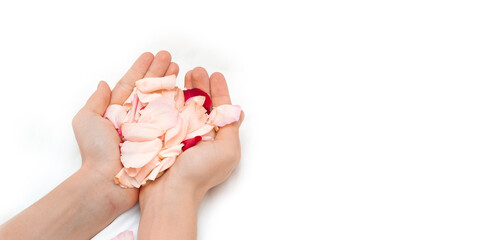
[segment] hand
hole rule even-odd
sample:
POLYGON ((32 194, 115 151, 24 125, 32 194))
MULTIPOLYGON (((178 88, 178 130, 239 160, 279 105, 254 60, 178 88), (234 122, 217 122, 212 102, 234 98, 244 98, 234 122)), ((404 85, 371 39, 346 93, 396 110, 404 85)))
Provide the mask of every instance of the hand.
POLYGON ((73 119, 72 123, 74 131, 79 147, 82 159, 82 172, 98 179, 98 183, 106 185, 105 189, 110 193, 111 198, 115 205, 126 210, 135 204, 138 199, 138 189, 123 189, 113 183, 113 178, 122 168, 120 157, 119 145, 121 141, 117 132, 109 120, 105 119, 103 116, 107 107, 111 104, 122 104, 130 95, 135 85, 135 81, 145 77, 150 77, 163 76, 167 72, 171 74, 177 73, 179 69, 177 65, 171 62, 171 56, 166 52, 159 52, 155 57, 150 53, 143 53, 118 83, 112 91, 104 81, 100 82, 97 89, 89 99, 86 104, 76 115, 73 119))
MULTIPOLYGON (((139 196, 139 201, 141 209, 141 216, 138 234, 138 239, 196 239, 197 211, 199 204, 208 190, 226 180, 238 164, 240 156, 239 127, 244 119, 243 111, 239 121, 220 128, 215 137, 215 141, 203 141, 180 154, 173 166, 166 171, 160 178, 142 187, 139 196)), ((199 88, 210 95, 214 107, 224 104, 231 104, 227 84, 222 74, 214 73, 210 78, 204 68, 196 68, 187 73, 185 79, 185 88, 199 88)))
MULTIPOLYGON (((165 172, 161 178, 141 188, 139 199, 141 206, 145 204, 145 200, 152 195, 160 195, 162 191, 173 189, 180 194, 181 188, 185 188, 194 193, 198 199, 202 198, 205 193, 211 188, 219 184, 228 178, 237 165, 240 159, 239 127, 243 120, 243 111, 239 121, 223 127, 219 129, 214 141, 203 141, 182 153, 171 168, 165 172)), ((223 104, 231 104, 228 88, 224 76, 220 73, 213 73, 210 78, 205 69, 199 67, 187 72, 185 79, 185 89, 198 88, 209 94, 212 100, 213 108, 223 104)))
POLYGON ((163 64, 168 71, 178 72, 177 65, 170 63, 170 55, 165 52, 161 52, 155 57, 149 53, 143 53, 111 92, 106 82, 100 82, 97 89, 89 99, 86 104, 73 119, 73 127, 82 158, 82 167, 44 197, 5 223, 0 226, 0 239, 90 239, 109 224, 122 213, 135 204, 138 198, 138 189, 124 189, 114 183, 113 178, 121 168, 119 146, 120 138, 109 120, 103 118, 103 114, 110 103, 122 104, 130 94, 137 80, 151 74, 163 64))

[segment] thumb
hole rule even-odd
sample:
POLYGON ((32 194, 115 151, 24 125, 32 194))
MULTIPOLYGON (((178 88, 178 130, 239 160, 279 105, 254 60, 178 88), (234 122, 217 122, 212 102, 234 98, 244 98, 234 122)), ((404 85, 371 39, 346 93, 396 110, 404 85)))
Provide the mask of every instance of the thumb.
POLYGON ((96 90, 87 101, 84 107, 86 110, 94 112, 97 114, 102 116, 105 112, 105 111, 109 104, 111 95, 111 91, 109 86, 108 85, 105 81, 100 81, 96 90))

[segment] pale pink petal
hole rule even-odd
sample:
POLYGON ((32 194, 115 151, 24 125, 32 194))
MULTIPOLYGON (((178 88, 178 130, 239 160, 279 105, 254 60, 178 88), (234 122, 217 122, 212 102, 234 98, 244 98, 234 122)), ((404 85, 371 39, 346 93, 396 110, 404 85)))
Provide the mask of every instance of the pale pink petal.
POLYGON ((120 105, 118 104, 113 104, 107 107, 104 117, 111 121, 115 128, 119 130, 120 126, 123 122, 127 114, 126 110, 120 105))
POLYGON ((204 101, 204 97, 202 96, 198 96, 190 98, 186 101, 186 105, 182 108, 181 114, 184 120, 188 121, 188 127, 187 132, 191 132, 196 130, 204 126, 208 118, 208 116, 206 113, 206 109, 201 105, 204 101))
POLYGON ((113 240, 134 240, 134 236, 132 231, 127 231, 129 230, 122 232, 116 236, 117 237, 110 239, 113 240))
POLYGON ((127 175, 131 177, 135 177, 140 171, 141 168, 123 168, 127 174, 127 175))
POLYGON ((162 96, 160 92, 156 92, 146 93, 139 91, 137 91, 137 94, 139 98, 140 102, 146 104, 156 99, 161 96, 162 96))
POLYGON ((135 91, 136 93, 136 88, 134 88, 130 95, 123 104, 123 106, 126 111, 129 111, 131 109, 132 105, 132 101, 134 97, 135 91))
POLYGON ((207 99, 203 96, 196 96, 192 97, 186 100, 185 105, 188 105, 190 102, 194 101, 197 105, 203 106, 204 102, 205 104, 205 99, 207 99))
POLYGON ((165 133, 164 140, 164 145, 167 149, 171 147, 176 146, 182 142, 180 141, 183 141, 186 134, 189 121, 185 121, 181 116, 178 116, 178 122, 174 127, 170 129, 165 133))
POLYGON ((179 155, 182 151, 182 146, 183 148, 184 144, 180 144, 169 148, 163 148, 163 150, 158 154, 159 158, 163 159, 169 157, 175 157, 179 155))
POLYGON ((184 139, 185 140, 193 138, 197 136, 201 136, 206 134, 210 132, 214 127, 213 125, 206 124, 201 127, 201 128, 196 130, 192 132, 187 134, 184 139))
POLYGON ((162 172, 166 170, 173 165, 176 159, 176 157, 170 157, 163 159, 158 165, 158 166, 154 168, 144 181, 144 185, 148 179, 149 180, 153 181, 157 178, 162 175, 162 172))
POLYGON ((161 161, 162 166, 159 170, 159 172, 163 172, 164 171, 173 165, 176 159, 176 157, 170 157, 163 159, 162 163, 161 161))
POLYGON ((127 115, 127 116, 124 121, 125 122, 127 122, 132 123, 136 121, 136 116, 138 112, 138 108, 139 110, 140 108, 139 100, 137 94, 134 94, 133 97, 131 108, 127 115))
POLYGON ((175 88, 171 89, 164 89, 160 91, 161 96, 166 97, 170 99, 174 99, 176 94, 176 89, 178 88, 175 88))
POLYGON ((175 106, 180 112, 183 107, 185 102, 184 99, 184 92, 180 88, 176 88, 176 93, 174 98, 175 100, 175 106))
POLYGON ((175 103, 174 100, 169 99, 165 97, 158 97, 158 98, 150 102, 144 109, 140 111, 141 113, 140 118, 139 116, 138 122, 143 123, 151 123, 156 125, 163 130, 166 130, 175 126, 178 121, 178 117, 179 113, 175 107, 175 103))
POLYGON ((123 168, 114 178, 114 182, 119 185, 123 188, 132 188, 134 187, 129 180, 131 178, 126 172, 123 168))
POLYGON ((156 156, 160 151, 162 147, 162 141, 158 138, 157 138, 150 141, 140 142, 125 141, 121 148, 121 161, 125 168, 140 168, 142 167, 156 156))
POLYGON ((128 141, 138 142, 147 141, 154 139, 162 135, 163 135, 164 131, 158 126, 154 124, 148 123, 124 123, 121 128, 122 132, 122 136, 128 141))
POLYGON ((241 107, 238 105, 230 105, 226 104, 228 105, 221 105, 213 109, 210 114, 207 123, 216 126, 221 127, 239 120, 241 111, 241 107))
POLYGON ((130 177, 129 176, 128 180, 130 183, 131 184, 136 188, 140 188, 141 184, 138 183, 134 178, 130 177))
POLYGON ((203 106, 207 111, 208 115, 210 113, 211 107, 211 99, 209 95, 205 92, 202 90, 198 88, 192 88, 194 89, 190 89, 184 90, 184 94, 185 100, 187 100, 193 97, 198 96, 204 96, 205 98, 203 105, 203 106))
POLYGON ((171 89, 175 87, 176 85, 176 77, 175 75, 171 75, 169 76, 154 78, 146 78, 136 81, 135 86, 136 84, 137 90, 138 89, 143 92, 152 92, 163 89, 171 89))
POLYGON ((156 156, 149 162, 144 166, 141 169, 135 177, 135 179, 138 183, 143 184, 144 184, 144 180, 149 174, 160 162, 160 160, 158 156, 156 156))
POLYGON ((145 184, 147 180, 149 180, 153 181, 158 177, 159 171, 163 166, 163 164, 164 160, 158 164, 151 172, 146 178, 144 181, 146 181, 142 184, 145 184))

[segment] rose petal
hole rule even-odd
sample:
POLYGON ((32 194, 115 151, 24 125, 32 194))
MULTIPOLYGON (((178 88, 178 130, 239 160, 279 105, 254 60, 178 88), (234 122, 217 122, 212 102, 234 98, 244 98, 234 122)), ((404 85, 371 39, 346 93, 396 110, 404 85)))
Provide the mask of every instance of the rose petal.
POLYGON ((202 140, 202 137, 200 136, 196 136, 196 137, 185 140, 182 142, 184 145, 182 149, 182 151, 184 151, 192 147, 198 143, 198 142, 202 140))
POLYGON ((116 129, 119 129, 121 124, 122 124, 127 114, 126 110, 121 105, 117 104, 113 104, 107 107, 104 117, 111 121, 112 123, 116 129))
POLYGON ((162 129, 158 126, 154 124, 148 123, 124 123, 121 128, 122 132, 122 136, 128 141, 138 142, 147 141, 154 139, 164 134, 164 130, 162 129))
POLYGON ((184 90, 184 94, 185 100, 186 101, 191 98, 197 96, 204 96, 205 98, 205 100, 203 106, 207 111, 207 113, 210 113, 211 107, 211 99, 209 95, 205 92, 203 90, 196 88, 192 88, 194 89, 190 89, 184 90))
POLYGON ((158 154, 159 158, 163 159, 169 157, 175 157, 179 155, 182 151, 183 150, 181 150, 184 145, 185 144, 180 144, 169 148, 165 148, 158 154))
POLYGON ((126 172, 123 168, 114 178, 114 182, 118 185, 119 185, 123 188, 132 188, 134 187, 129 180, 131 178, 126 172))
POLYGON ((241 107, 238 105, 231 105, 225 104, 227 105, 221 105, 213 109, 209 116, 208 121, 207 123, 216 126, 221 127, 239 120, 241 111, 241 107))
POLYGON ((180 88, 176 88, 176 93, 174 98, 175 100, 175 106, 180 112, 185 102, 184 96, 184 93, 180 88))
POLYGON ((202 106, 203 100, 204 100, 202 96, 198 96, 196 97, 190 98, 182 109, 181 114, 184 120, 188 121, 188 125, 187 132, 192 132, 204 126, 208 118, 208 114, 207 116, 206 111, 202 106))
POLYGON ((128 111, 131 109, 132 105, 132 101, 134 97, 134 93, 135 94, 137 89, 135 88, 134 88, 130 95, 123 104, 123 106, 127 112, 128 111))
POLYGON ((123 170, 124 169, 128 176, 132 177, 133 178, 139 173, 141 168, 125 168, 124 166, 123 170))
POLYGON ((138 117, 138 113, 141 107, 142 107, 139 102, 138 95, 136 94, 133 95, 132 106, 130 110, 127 115, 126 119, 123 121, 126 122, 132 123, 136 121, 136 117, 138 117))
POLYGON ((165 133, 164 141, 164 145, 167 149, 171 147, 176 146, 181 143, 182 140, 184 140, 187 130, 189 122, 184 120, 182 116, 178 116, 178 121, 176 125, 165 133))
POLYGON ((143 184, 145 184, 144 180, 150 173, 160 162, 159 157, 157 156, 152 159, 152 160, 142 167, 135 177, 135 179, 138 183, 143 184))
POLYGON ((176 85, 176 76, 174 75, 170 75, 170 76, 150 78, 146 78, 136 81, 135 86, 136 84, 136 88, 142 92, 146 92, 147 93, 152 92, 163 89, 171 89, 175 87, 176 85))
POLYGON ((161 163, 162 165, 160 169, 159 168, 159 172, 163 172, 164 171, 173 165, 176 159, 176 157, 167 157, 169 158, 165 158, 161 163))
POLYGON ((166 130, 175 126, 178 121, 178 117, 179 113, 175 107, 175 101, 161 96, 154 100, 149 103, 144 109, 140 111, 141 114, 138 120, 139 123, 151 123, 157 125, 161 130, 166 130))
POLYGON ((140 142, 125 141, 121 148, 121 161, 125 168, 140 168, 142 167, 156 156, 160 151, 162 147, 162 141, 158 138, 157 138, 150 141, 140 142))
POLYGON ((137 90, 137 94, 139 98, 140 102, 146 104, 162 96, 160 92, 142 93, 144 92, 138 91, 137 90))
POLYGON ((202 136, 210 132, 215 126, 208 124, 206 124, 201 127, 201 128, 196 130, 192 132, 187 134, 184 140, 185 140, 196 137, 197 136, 202 136))
POLYGON ((129 230, 122 232, 117 235, 116 237, 111 239, 112 240, 134 240, 134 236, 132 231, 127 231, 129 230))
POLYGON ((153 181, 157 178, 159 171, 163 166, 162 163, 163 165, 164 160, 160 162, 151 172, 146 178, 147 179, 145 179, 143 184, 147 184, 145 183, 149 180, 153 181))

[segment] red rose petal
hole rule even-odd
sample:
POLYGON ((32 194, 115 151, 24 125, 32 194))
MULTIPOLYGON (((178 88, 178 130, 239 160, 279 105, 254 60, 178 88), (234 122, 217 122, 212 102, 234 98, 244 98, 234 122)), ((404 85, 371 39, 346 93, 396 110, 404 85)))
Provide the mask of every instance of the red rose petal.
POLYGON ((201 136, 197 136, 193 138, 191 138, 183 141, 181 142, 185 145, 182 147, 182 151, 184 151, 192 147, 198 143, 198 142, 202 140, 202 137, 201 136))
POLYGON ((184 93, 185 101, 186 101, 190 98, 196 96, 203 96, 205 97, 205 101, 203 105, 203 106, 207 111, 208 115, 210 113, 211 105, 211 99, 209 95, 205 92, 200 89, 196 88, 191 88, 193 89, 188 89, 183 91, 184 93))

